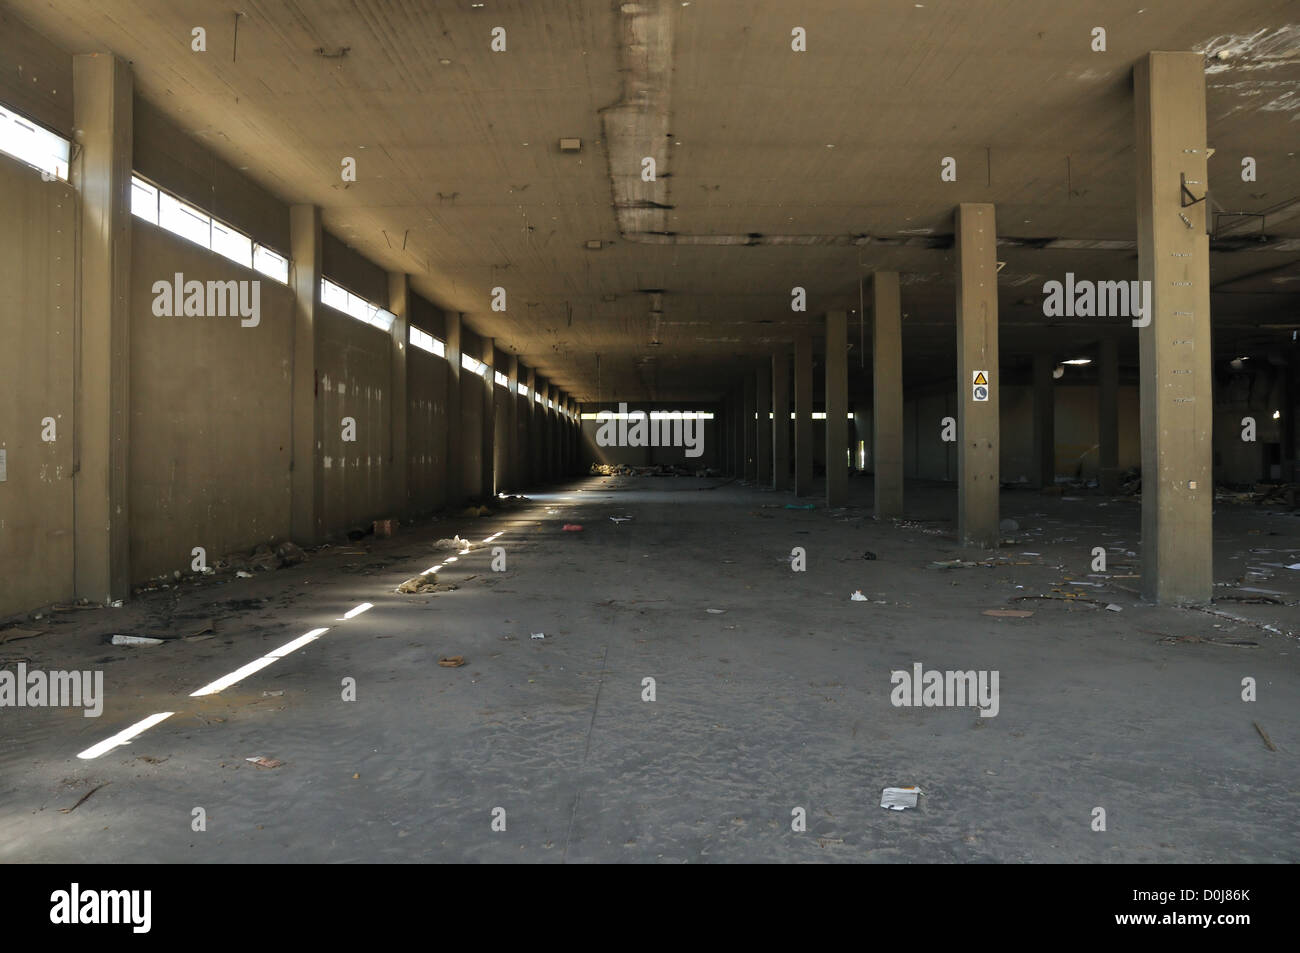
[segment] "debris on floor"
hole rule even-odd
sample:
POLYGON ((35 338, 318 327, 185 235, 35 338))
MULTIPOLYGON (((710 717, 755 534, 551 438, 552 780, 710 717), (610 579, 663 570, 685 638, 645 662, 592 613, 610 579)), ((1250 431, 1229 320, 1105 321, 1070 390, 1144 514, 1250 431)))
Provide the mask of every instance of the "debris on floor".
POLYGON ((154 646, 163 644, 165 640, 161 639, 138 636, 116 634, 111 637, 111 644, 122 646, 154 646))
POLYGON ((908 787, 888 787, 883 790, 880 805, 883 808, 899 811, 909 808, 915 808, 918 803, 918 796, 924 794, 919 787, 912 786, 908 787))
POLYGON ((429 593, 437 591, 437 574, 428 574, 410 578, 400 584, 395 591, 406 594, 429 593))
POLYGON ((795 504, 786 504, 783 509, 796 510, 815 510, 815 504, 810 504, 801 505, 795 504))
POLYGON ((1021 618, 1026 618, 1034 615, 1033 610, 1001 609, 985 609, 981 614, 992 617, 1021 618))
POLYGON ((727 610, 715 608, 707 608, 706 611, 711 614, 723 614, 727 610))
POLYGON ((262 697, 280 697, 285 694, 284 690, 269 690, 262 692, 262 697))
POLYGON ((18 627, 13 627, 0 632, 0 644, 25 639, 34 638, 46 634, 46 630, 29 629, 18 627))
POLYGON ((438 660, 438 666, 453 668, 465 665, 465 660, 463 656, 457 655, 458 656, 443 657, 438 660))
POLYGON ((70 808, 61 808, 59 813, 68 814, 73 812, 99 790, 106 786, 112 782, 105 782, 98 785, 87 792, 75 803, 70 808))
POLYGON ((434 545, 434 549, 445 550, 462 551, 469 546, 469 542, 456 535, 454 538, 442 538, 436 541, 434 545))
POLYGON ((1107 611, 1122 612, 1122 607, 1116 604, 1112 603, 1108 603, 1105 607, 1107 611))
POLYGON ((1277 748, 1263 728, 1257 721, 1252 723, 1270 751, 1277 752, 1277 748))
POLYGON ((865 551, 862 558, 866 560, 875 560, 878 558, 876 553, 868 550, 869 551, 865 551))
POLYGON ((545 639, 545 634, 542 632, 530 633, 530 638, 536 640, 540 640, 545 639))
POLYGON ((562 531, 567 532, 583 532, 583 527, 579 524, 571 524, 567 523, 562 526, 562 531))
POLYGON ((617 517, 611 516, 609 519, 617 524, 622 524, 620 523, 631 520, 631 517, 617 517))
POLYGON ((850 597, 851 601, 869 601, 867 597, 863 594, 861 590, 855 590, 850 597))
POLYGON ((929 568, 936 569, 973 568, 978 565, 976 562, 957 559, 942 561, 933 561, 929 564, 929 568))
POLYGON ((274 759, 269 759, 261 756, 245 758, 245 760, 261 768, 266 768, 270 769, 282 766, 284 762, 274 759))
POLYGON ((492 511, 487 506, 479 505, 470 505, 462 512, 461 516, 474 517, 482 517, 492 515, 492 511))

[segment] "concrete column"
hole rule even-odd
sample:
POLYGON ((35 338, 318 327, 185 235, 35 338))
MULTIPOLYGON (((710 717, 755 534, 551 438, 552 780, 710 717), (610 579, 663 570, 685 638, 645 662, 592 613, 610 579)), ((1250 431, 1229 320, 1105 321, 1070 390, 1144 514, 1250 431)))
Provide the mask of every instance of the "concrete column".
POLYGON ((1036 484, 1040 487, 1049 487, 1055 484, 1055 432, 1054 381, 1053 374, 1056 364, 1054 355, 1045 353, 1035 353, 1033 357, 1033 440, 1036 484))
POLYGON ((745 480, 753 482, 757 476, 757 423, 756 418, 757 408, 756 377, 752 370, 745 375, 742 414, 743 438, 743 476, 745 480))
POLYGON ((518 493, 521 485, 519 464, 520 450, 518 439, 518 398, 519 363, 517 355, 512 355, 508 358, 505 370, 508 380, 505 393, 502 397, 506 402, 507 433, 500 438, 506 441, 505 447, 506 471, 503 478, 505 489, 512 493, 518 493))
POLYGON ((795 423, 794 428, 795 492, 798 497, 811 495, 814 473, 813 446, 813 374, 812 341, 810 332, 803 330, 796 333, 794 348, 795 423))
POLYGON ((81 311, 75 431, 72 421, 59 421, 56 437, 74 440, 74 587, 77 596, 98 604, 130 597, 129 490, 131 216, 130 205, 133 146, 133 77, 127 64, 108 53, 73 56, 74 125, 80 151, 72 165, 73 184, 80 194, 81 212, 80 259, 81 311))
POLYGON ((1118 403, 1119 380, 1118 357, 1118 341, 1113 337, 1107 336, 1099 342, 1098 393, 1099 477, 1099 486, 1103 493, 1112 495, 1118 493, 1119 479, 1119 426, 1118 403))
POLYGON ((409 315, 409 280, 407 274, 390 272, 388 276, 388 309, 395 317, 391 330, 390 419, 389 489, 390 504, 398 516, 405 515, 409 508, 409 467, 407 358, 409 315))
POLYGON ((898 272, 878 271, 873 276, 872 287, 873 409, 872 434, 874 482, 874 515, 876 519, 901 518, 904 504, 904 447, 901 312, 901 292, 898 272))
POLYGON ((847 314, 841 310, 826 313, 825 405, 826 409, 826 499, 828 505, 843 505, 848 499, 847 441, 848 385, 847 358, 847 314))
POLYGON ((759 361, 755 369, 756 393, 756 482, 762 486, 771 486, 773 469, 772 370, 770 359, 759 361))
POLYGON ((1151 290, 1149 324, 1138 330, 1141 359, 1142 513, 1142 591, 1145 598, 1162 603, 1205 603, 1212 596, 1212 353, 1206 201, 1183 206, 1184 189, 1197 197, 1205 195, 1207 178, 1205 80, 1202 54, 1151 52, 1137 62, 1134 69, 1137 157, 1139 275, 1151 290))
POLYGON ((772 355, 773 449, 773 487, 778 490, 790 490, 792 483, 791 471, 790 410, 790 355, 784 348, 772 355))
POLYGON ((481 441, 482 441, 480 486, 482 495, 485 499, 495 497, 498 479, 495 462, 496 428, 495 400, 496 396, 495 369, 495 338, 483 338, 481 360, 486 366, 484 377, 484 394, 481 441))
POLYGON ((451 506, 459 505, 464 499, 462 449, 463 438, 462 431, 464 426, 461 407, 461 315, 457 312, 445 312, 445 354, 448 366, 447 388, 447 411, 448 417, 446 467, 446 499, 451 506))
POLYGON ((999 538, 999 404, 998 319, 995 210, 992 204, 962 203, 956 209, 957 296, 958 474, 958 539, 963 545, 996 548, 999 538), (975 373, 982 370, 987 377, 987 401, 974 400, 975 373))
POLYGON ((292 380, 291 530, 294 540, 303 545, 313 545, 323 538, 323 459, 320 449, 322 430, 322 405, 318 398, 318 349, 317 319, 321 309, 320 290, 322 233, 320 207, 312 205, 294 205, 290 210, 291 285, 294 291, 294 342, 292 380))
POLYGON ((537 383, 536 369, 529 367, 526 372, 525 384, 527 391, 525 398, 525 417, 526 451, 523 463, 527 484, 535 486, 540 482, 540 473, 537 435, 536 430, 536 413, 535 390, 537 383))

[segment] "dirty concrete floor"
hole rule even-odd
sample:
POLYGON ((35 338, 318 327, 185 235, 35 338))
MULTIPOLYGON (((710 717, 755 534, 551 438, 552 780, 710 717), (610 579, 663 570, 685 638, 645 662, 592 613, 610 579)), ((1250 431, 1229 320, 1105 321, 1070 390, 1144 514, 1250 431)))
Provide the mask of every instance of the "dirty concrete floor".
POLYGON ((102 669, 107 702, 99 719, 71 709, 0 708, 0 862, 784 861, 1293 862, 1300 860, 1300 645, 1300 570, 1300 519, 1273 509, 1222 503, 1215 508, 1216 577, 1222 595, 1242 597, 1241 585, 1274 591, 1286 606, 1220 601, 1215 612, 1142 606, 1136 596, 1138 504, 1004 492, 1001 514, 1020 523, 996 554, 963 552, 952 537, 955 495, 951 485, 908 486, 908 522, 879 524, 870 519, 870 483, 853 483, 855 507, 791 511, 792 495, 688 478, 590 478, 554 489, 490 517, 428 520, 396 537, 320 549, 302 565, 245 579, 203 581, 143 595, 123 608, 65 612, 24 624, 46 635, 0 645, 4 668, 102 669), (984 719, 974 708, 893 707, 890 671, 924 668, 999 672, 1000 712, 984 719), (189 693, 319 626, 324 636, 220 693, 196 700, 189 693), (474 547, 439 574, 438 593, 398 595, 398 583, 442 560, 431 542, 459 531, 474 547), (111 633, 184 635, 215 619, 215 638, 136 649, 104 644, 111 633), (88 761, 76 754, 153 713, 175 713, 128 744, 88 761), (881 788, 913 783, 924 790, 917 810, 882 811, 881 788), (1090 575, 1093 546, 1109 547, 1107 574, 1090 575), (934 570, 930 562, 960 557, 994 565, 934 570), (995 608, 1032 609, 1028 618, 987 617, 995 608), (492 572, 492 546, 504 547, 507 572, 492 572), (805 547, 807 571, 791 571, 790 552, 805 547), (791 831, 793 809, 806 809, 806 832, 791 831), (1245 677, 1257 680, 1257 701, 1241 700, 1245 677), (244 760, 258 755, 284 762, 268 770, 244 760), (1105 808, 1106 831, 1092 831, 1095 807, 1105 808), (355 679, 356 701, 342 700, 344 678, 355 679), (202 807, 207 831, 192 830, 193 809, 202 807), (643 701, 644 679, 654 678, 655 701, 643 701), (438 667, 450 655, 464 655, 463 668, 438 667), (492 830, 495 809, 504 808, 505 831, 492 830), (343 621, 363 601, 374 608, 343 621))

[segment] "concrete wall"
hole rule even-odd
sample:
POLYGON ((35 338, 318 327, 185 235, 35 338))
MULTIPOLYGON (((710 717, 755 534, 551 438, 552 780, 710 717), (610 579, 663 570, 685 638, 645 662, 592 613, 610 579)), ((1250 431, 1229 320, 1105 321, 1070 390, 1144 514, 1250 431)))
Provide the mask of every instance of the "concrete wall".
POLYGON ((319 313, 318 399, 322 406, 323 431, 320 438, 324 470, 324 525, 327 533, 340 533, 383 516, 391 505, 387 497, 387 465, 390 443, 391 393, 390 336, 384 331, 325 306, 319 313), (343 420, 349 417, 355 421, 355 441, 344 441, 343 420))
POLYGON ((0 450, 5 454, 5 473, 0 486, 0 617, 40 604, 68 598, 73 588, 73 473, 76 426, 73 407, 76 299, 75 239, 77 226, 75 191, 65 182, 44 182, 39 172, 0 154, 0 330, 0 450), (43 418, 54 418, 54 441, 42 441, 43 418))
POLYGON ((447 368, 445 359, 414 348, 407 348, 409 480, 409 489, 412 508, 417 513, 429 511, 447 503, 447 486, 445 477, 447 442, 447 368))
POLYGON ((189 570, 192 547, 203 546, 210 564, 221 554, 289 536, 291 418, 292 294, 289 288, 141 220, 133 218, 130 425, 131 578, 134 583, 175 570, 189 570), (178 271, 188 280, 260 280, 260 324, 244 328, 237 317, 155 316, 153 282, 170 281, 178 271))
MULTIPOLYGON (((461 393, 461 454, 460 467, 463 495, 469 499, 481 496, 482 427, 483 423, 484 385, 482 378, 462 368, 460 381, 461 393)), ((477 348, 477 342, 465 347, 466 353, 476 353, 470 348, 477 348)))

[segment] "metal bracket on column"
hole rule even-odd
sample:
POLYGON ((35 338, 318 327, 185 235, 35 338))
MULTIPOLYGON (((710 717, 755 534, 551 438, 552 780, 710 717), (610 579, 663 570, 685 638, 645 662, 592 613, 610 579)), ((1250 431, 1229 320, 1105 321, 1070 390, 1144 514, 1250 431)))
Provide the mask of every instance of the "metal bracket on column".
POLYGON ((1194 180, 1188 181, 1185 173, 1180 173, 1181 206, 1184 208, 1194 205, 1206 200, 1208 194, 1208 190, 1202 196, 1198 197, 1187 188, 1188 184, 1199 185, 1204 184, 1194 180))

